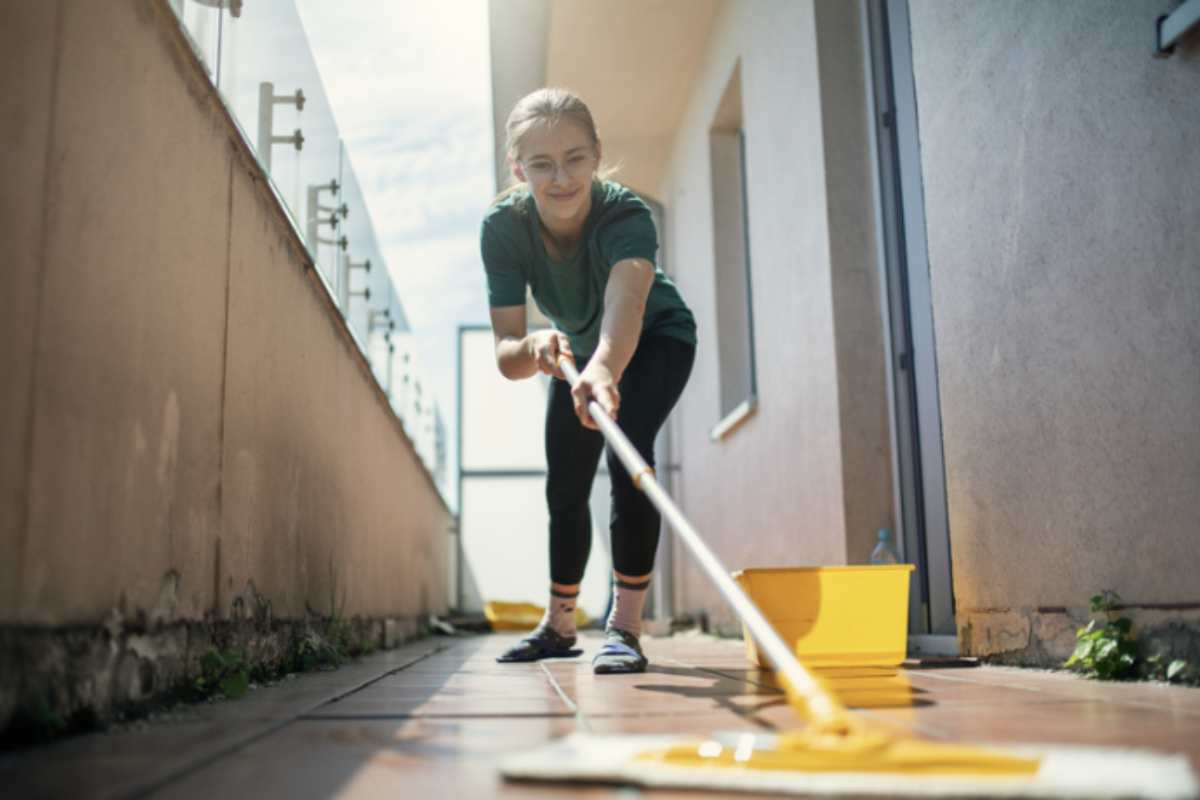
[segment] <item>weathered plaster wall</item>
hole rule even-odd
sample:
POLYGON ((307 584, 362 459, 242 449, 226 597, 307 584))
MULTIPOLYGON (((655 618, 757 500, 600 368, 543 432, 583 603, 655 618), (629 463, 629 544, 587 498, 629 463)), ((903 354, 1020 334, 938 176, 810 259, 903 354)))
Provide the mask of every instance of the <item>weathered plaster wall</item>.
MULTIPOLYGON (((0 498, 0 625, 13 632, 110 627, 232 622, 244 618, 303 620, 309 614, 411 619, 445 609, 449 513, 255 164, 185 42, 165 2, 145 0, 104 3, 65 0, 8 7, 0 36, 6 67, 0 74, 6 188, 0 213, 7 253, 0 296, 0 498)), ((0 712, 14 692, 6 660, 0 712)))
POLYGON ((0 608, 16 609, 20 598, 19 564, 26 536, 31 423, 31 390, 34 368, 34 345, 41 285, 40 265, 43 261, 47 155, 51 144, 52 102, 57 57, 56 42, 58 17, 55 3, 25 4, 6 10, 6 23, 0 27, 0 52, 5 53, 5 69, 0 70, 0 120, 4 133, 3 162, 6 186, 0 193, 0 238, 7 243, 2 269, 3 289, 0 293, 0 362, 3 372, 0 394, 0 526, 0 608))
MULTIPOLYGON (((699 321, 699 353, 691 381, 677 410, 675 445, 682 468, 674 486, 684 509, 729 568, 865 562, 873 529, 891 524, 891 505, 884 369, 868 167, 866 104, 857 12, 853 3, 726 3, 719 12, 671 154, 660 194, 667 209, 667 247, 676 279, 699 321), (709 441, 709 431, 721 418, 708 132, 727 82, 740 62, 746 149, 747 196, 759 410, 721 442, 709 441)), ((707 610, 720 629, 737 630, 726 606, 685 554, 676 554, 682 571, 675 607, 682 611, 707 610)))
POLYGON ((956 596, 963 641, 970 651, 1015 652, 1058 640, 1056 609, 1080 609, 1100 588, 1116 589, 1132 606, 1160 605, 1144 615, 1183 613, 1200 605, 1197 521, 1200 516, 1200 221, 1200 41, 1193 32, 1170 60, 1151 57, 1154 19, 1176 6, 1169 0, 1126 2, 1079 1, 1054 3, 920 2, 910 6, 956 596))

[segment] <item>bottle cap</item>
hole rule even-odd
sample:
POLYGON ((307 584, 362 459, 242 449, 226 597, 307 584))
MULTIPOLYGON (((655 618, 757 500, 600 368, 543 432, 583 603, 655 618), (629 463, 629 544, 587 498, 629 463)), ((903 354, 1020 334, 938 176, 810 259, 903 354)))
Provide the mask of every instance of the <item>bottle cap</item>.
POLYGON ((877 537, 879 541, 885 541, 890 540, 891 536, 890 529, 882 528, 878 530, 877 537))

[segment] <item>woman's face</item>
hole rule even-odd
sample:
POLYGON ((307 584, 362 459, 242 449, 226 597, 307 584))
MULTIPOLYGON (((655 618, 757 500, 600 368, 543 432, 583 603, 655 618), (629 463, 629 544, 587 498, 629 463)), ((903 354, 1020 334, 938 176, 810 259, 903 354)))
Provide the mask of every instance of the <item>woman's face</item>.
POLYGON ((562 119, 554 125, 538 125, 528 131, 523 137, 514 170, 518 178, 529 183, 540 216, 546 221, 566 222, 578 221, 581 225, 590 207, 590 187, 599 158, 599 146, 593 143, 584 127, 568 119, 562 119))

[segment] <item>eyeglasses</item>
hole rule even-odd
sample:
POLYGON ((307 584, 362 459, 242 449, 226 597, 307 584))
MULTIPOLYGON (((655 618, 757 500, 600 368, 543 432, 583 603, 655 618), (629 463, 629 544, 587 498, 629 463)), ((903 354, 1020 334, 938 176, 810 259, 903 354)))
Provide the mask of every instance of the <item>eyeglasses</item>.
POLYGON ((567 157, 566 162, 561 165, 551 159, 543 157, 536 157, 527 162, 521 162, 530 181, 537 183, 549 182, 555 179, 560 169, 571 178, 581 178, 592 170, 595 159, 595 153, 575 153, 567 157))

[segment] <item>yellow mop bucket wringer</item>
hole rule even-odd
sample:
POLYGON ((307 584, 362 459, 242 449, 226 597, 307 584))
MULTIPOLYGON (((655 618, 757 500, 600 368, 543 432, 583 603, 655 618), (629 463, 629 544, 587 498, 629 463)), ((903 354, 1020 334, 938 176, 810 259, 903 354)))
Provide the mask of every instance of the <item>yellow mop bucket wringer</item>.
MULTIPOLYGON (((538 780, 623 781, 658 787, 691 787, 740 791, 896 796, 1119 797, 1187 798, 1197 796, 1197 783, 1185 758, 1145 752, 1095 748, 1023 748, 1018 751, 905 738, 871 728, 848 710, 802 663, 700 537, 656 480, 653 472, 628 439, 595 401, 590 401, 588 410, 637 487, 645 493, 737 614, 753 638, 757 655, 773 664, 791 706, 807 723, 801 730, 772 736, 738 735, 729 740, 691 740, 679 737, 601 737, 575 733, 536 752, 508 759, 500 768, 506 777, 538 780)), ((579 380, 572 361, 561 356, 558 365, 572 386, 579 380)))

